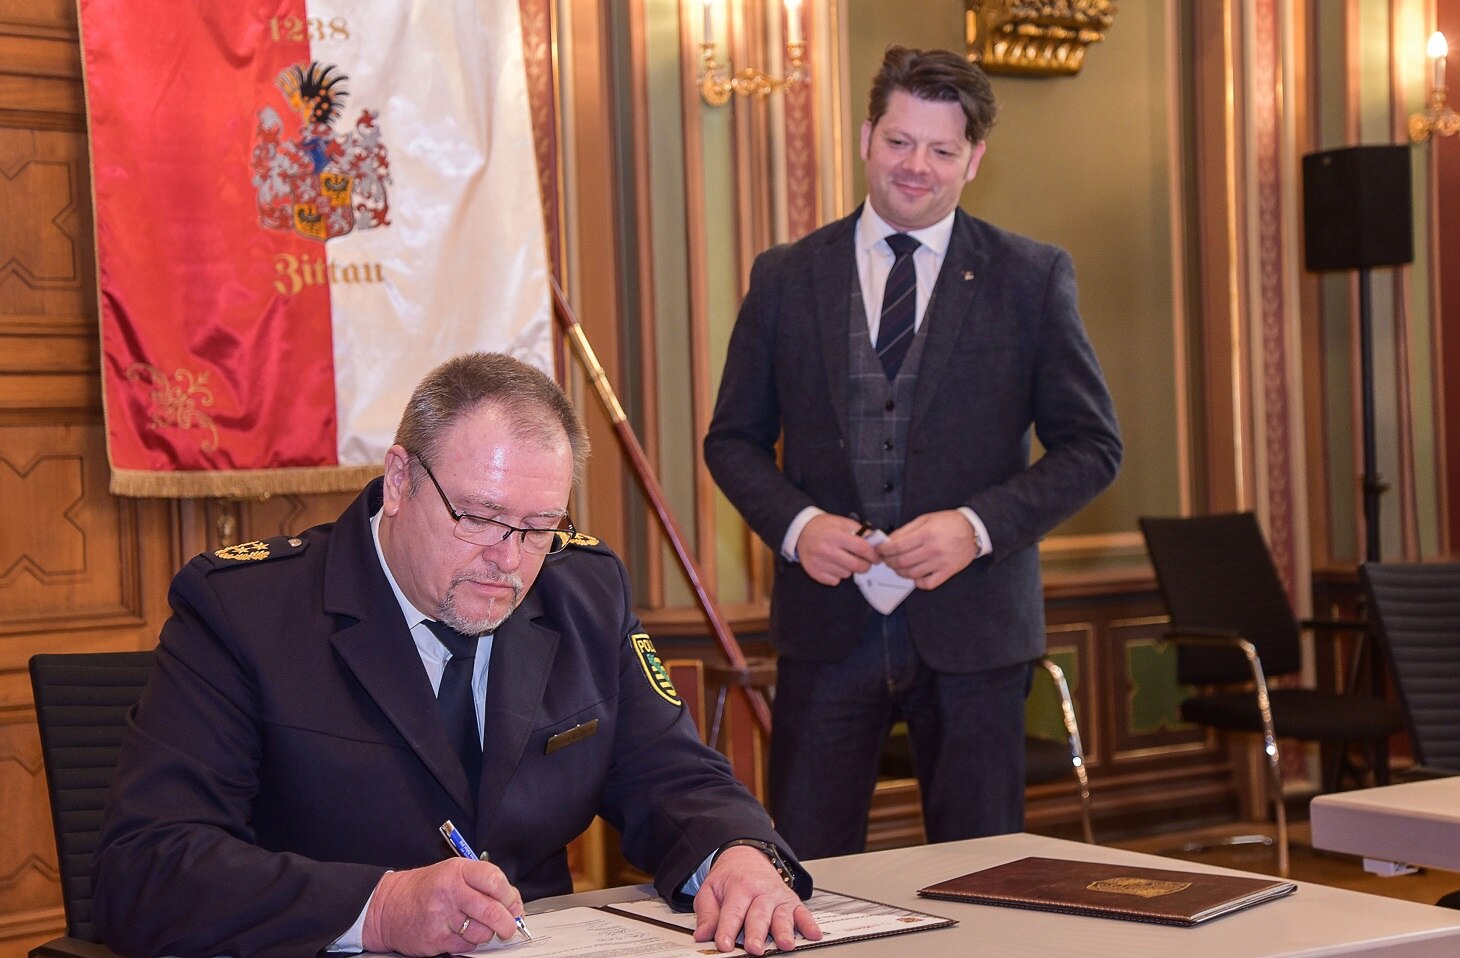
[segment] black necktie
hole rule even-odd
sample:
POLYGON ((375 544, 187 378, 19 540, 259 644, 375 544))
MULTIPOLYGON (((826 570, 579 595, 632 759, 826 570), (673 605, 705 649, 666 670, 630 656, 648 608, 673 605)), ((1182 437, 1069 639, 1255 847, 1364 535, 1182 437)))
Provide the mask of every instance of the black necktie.
POLYGON ((916 304, 916 273, 913 254, 920 245, 918 240, 904 233, 895 233, 884 238, 896 256, 893 265, 887 276, 881 309, 878 338, 875 346, 889 381, 895 378, 913 339, 916 304))
POLYGON ((438 704, 448 735, 466 772, 474 797, 477 793, 482 765, 482 750, 472 689, 477 638, 464 635, 440 621, 428 620, 426 624, 452 654, 444 669, 438 692, 438 704))

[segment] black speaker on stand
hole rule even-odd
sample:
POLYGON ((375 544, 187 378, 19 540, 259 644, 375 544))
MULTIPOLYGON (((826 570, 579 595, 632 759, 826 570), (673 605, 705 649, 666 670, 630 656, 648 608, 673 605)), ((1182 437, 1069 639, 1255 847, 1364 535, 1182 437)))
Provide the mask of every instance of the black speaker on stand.
POLYGON ((1386 487, 1377 473, 1375 423, 1370 268, 1409 264, 1413 259, 1413 220, 1409 147, 1396 145, 1348 147, 1312 153, 1302 158, 1306 267, 1311 271, 1358 270, 1359 285, 1363 471, 1362 479, 1367 561, 1380 560, 1380 496, 1386 487))

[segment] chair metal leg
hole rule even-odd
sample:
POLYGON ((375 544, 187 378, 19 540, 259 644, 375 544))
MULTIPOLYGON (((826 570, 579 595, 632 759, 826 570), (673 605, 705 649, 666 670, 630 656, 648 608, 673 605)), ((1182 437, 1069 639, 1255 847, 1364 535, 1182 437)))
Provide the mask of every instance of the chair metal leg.
POLYGON ((720 751, 721 745, 720 741, 723 721, 729 689, 729 685, 723 683, 718 689, 715 707, 710 725, 707 731, 706 744, 720 751))
POLYGON ((776 673, 775 662, 772 658, 753 657, 748 660, 743 668, 735 668, 727 664, 707 663, 706 668, 707 681, 717 685, 716 703, 708 729, 706 741, 711 747, 723 751, 721 739, 724 733, 728 694, 732 686, 748 687, 761 690, 763 694, 774 687, 776 673))
POLYGON ((1254 646, 1244 639, 1240 644, 1254 673, 1257 700, 1263 726, 1263 745, 1267 763, 1270 796, 1274 809, 1278 849, 1278 865, 1279 875, 1284 878, 1289 877, 1290 863, 1290 854, 1286 810, 1282 790, 1280 753, 1275 734, 1270 705, 1270 700, 1261 665, 1254 646))
POLYGON ((1061 703, 1061 713, 1071 753, 1071 763, 1078 782, 1081 800, 1081 821, 1084 840, 1094 845, 1092 806, 1088 776, 1073 701, 1062 669, 1047 657, 1042 657, 1036 662, 1047 671, 1054 683, 1061 703))
MULTIPOLYGON (((1183 636, 1174 640, 1190 644, 1226 647, 1236 646, 1247 660, 1252 676, 1262 726, 1263 748, 1266 760, 1269 792, 1274 811, 1279 876, 1289 877, 1290 865, 1289 838, 1286 811, 1282 790, 1280 753, 1275 733, 1265 675, 1255 646, 1246 639, 1229 640, 1197 636, 1183 636)), ((1229 841, 1225 844, 1254 843, 1262 839, 1245 837, 1229 841)))

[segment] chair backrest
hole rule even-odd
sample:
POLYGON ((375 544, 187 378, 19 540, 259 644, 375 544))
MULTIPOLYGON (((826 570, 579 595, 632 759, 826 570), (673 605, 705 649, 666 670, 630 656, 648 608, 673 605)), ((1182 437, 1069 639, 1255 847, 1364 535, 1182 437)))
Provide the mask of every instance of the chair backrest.
POLYGON ((29 664, 55 836, 68 936, 94 942, 92 868, 105 801, 116 765, 129 712, 140 697, 152 667, 153 654, 149 651, 34 655, 29 664))
POLYGON ((1369 617, 1388 661, 1398 695, 1410 729, 1416 761, 1421 765, 1460 773, 1460 564, 1366 564, 1360 570, 1369 605, 1369 617))
MULTIPOLYGON (((1176 518, 1141 517, 1139 521, 1173 629, 1231 629, 1255 645, 1267 677, 1297 672, 1301 666, 1301 643, 1298 623, 1254 514, 1238 513, 1176 518)), ((1177 678, 1181 683, 1199 685, 1240 682, 1251 679, 1251 672, 1238 652, 1181 645, 1177 650, 1177 678)))

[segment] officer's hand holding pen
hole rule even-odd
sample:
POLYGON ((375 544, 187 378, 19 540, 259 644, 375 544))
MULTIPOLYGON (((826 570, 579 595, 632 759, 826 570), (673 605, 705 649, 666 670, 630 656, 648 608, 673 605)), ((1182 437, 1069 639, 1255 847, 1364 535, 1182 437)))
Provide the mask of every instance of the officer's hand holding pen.
MULTIPOLYGON (((455 854, 468 860, 478 861, 486 861, 487 857, 485 853, 479 855, 473 851, 455 828, 452 821, 448 820, 440 826, 439 830, 455 854)), ((519 932, 530 942, 535 940, 521 916, 514 916, 514 922, 519 932)))

